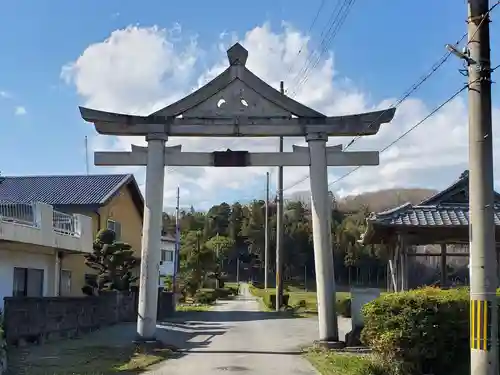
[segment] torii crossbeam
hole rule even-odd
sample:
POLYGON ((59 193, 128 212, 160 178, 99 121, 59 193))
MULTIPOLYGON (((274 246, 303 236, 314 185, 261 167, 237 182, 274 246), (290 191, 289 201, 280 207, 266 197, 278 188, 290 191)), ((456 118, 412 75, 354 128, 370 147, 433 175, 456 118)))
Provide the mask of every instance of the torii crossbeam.
MULTIPOLYGON (((294 146, 294 152, 269 152, 251 153, 244 151, 192 152, 181 152, 181 146, 165 147, 164 154, 164 166, 230 167, 262 167, 285 166, 311 166, 311 159, 307 147, 294 146)), ((379 164, 379 153, 375 151, 363 152, 342 152, 342 145, 326 147, 326 162, 328 166, 373 166, 379 164)), ((94 158, 95 165, 100 166, 147 166, 148 160, 148 148, 132 145, 132 152, 96 152, 94 158)))
POLYGON ((378 152, 343 152, 340 146, 326 147, 328 136, 359 136, 376 134, 382 124, 391 121, 395 112, 394 108, 362 114, 329 117, 294 100, 279 92, 255 75, 245 65, 249 53, 237 42, 228 51, 229 67, 209 83, 182 99, 148 116, 138 116, 105 112, 86 108, 80 108, 82 119, 93 123, 98 133, 107 135, 130 136, 145 136, 148 147, 134 146, 131 152, 96 152, 95 165, 146 165, 146 189, 142 244, 142 253, 137 331, 139 339, 150 340, 155 338, 157 301, 158 269, 160 260, 161 226, 165 165, 188 166, 309 166, 310 174, 314 249, 318 304, 319 336, 320 341, 339 341, 335 305, 335 280, 331 245, 330 210, 331 204, 328 194, 327 166, 345 166, 378 165, 379 157, 378 152), (308 147, 294 146, 293 152, 277 153, 249 153, 245 151, 233 151, 206 153, 182 152, 180 146, 164 148, 166 142, 171 136, 196 137, 305 137, 308 147))

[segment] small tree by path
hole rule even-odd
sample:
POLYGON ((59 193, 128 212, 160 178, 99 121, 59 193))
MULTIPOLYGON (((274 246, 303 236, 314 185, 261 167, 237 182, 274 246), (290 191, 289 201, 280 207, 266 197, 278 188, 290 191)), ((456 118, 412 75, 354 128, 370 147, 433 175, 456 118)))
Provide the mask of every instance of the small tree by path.
POLYGON ((86 285, 81 290, 88 295, 93 295, 102 291, 108 290, 127 291, 137 281, 137 276, 132 276, 132 271, 137 265, 138 261, 133 255, 133 251, 128 243, 116 241, 116 235, 114 231, 106 229, 99 232, 93 246, 93 252, 85 255, 85 264, 89 267, 97 271, 96 280, 88 280, 86 285))

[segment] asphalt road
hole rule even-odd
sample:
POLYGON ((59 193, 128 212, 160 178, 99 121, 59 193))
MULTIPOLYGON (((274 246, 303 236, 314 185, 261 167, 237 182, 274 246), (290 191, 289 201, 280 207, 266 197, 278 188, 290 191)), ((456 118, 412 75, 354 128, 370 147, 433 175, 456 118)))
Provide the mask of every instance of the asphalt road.
MULTIPOLYGON (((313 375, 318 374, 311 364, 301 356, 301 348, 310 345, 317 337, 317 318, 288 318, 272 313, 260 312, 257 300, 244 288, 241 296, 233 300, 220 302, 213 311, 196 313, 178 322, 171 322, 159 326, 159 338, 168 343, 180 348, 179 358, 170 359, 155 366, 155 368, 145 373, 149 375, 219 375, 223 374, 260 375, 276 375, 280 374, 313 375)), ((349 328, 349 321, 341 319, 338 324, 341 335, 345 334, 349 328)))

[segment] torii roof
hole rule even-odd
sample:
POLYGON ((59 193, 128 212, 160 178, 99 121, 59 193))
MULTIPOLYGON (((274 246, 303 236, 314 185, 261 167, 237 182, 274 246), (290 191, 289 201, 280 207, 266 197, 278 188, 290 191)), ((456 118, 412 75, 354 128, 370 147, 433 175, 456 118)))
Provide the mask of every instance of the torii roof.
POLYGON ((153 133, 163 133, 174 136, 297 136, 312 133, 323 133, 342 136, 376 134, 382 123, 390 122, 395 115, 395 108, 389 108, 385 110, 352 115, 329 117, 282 94, 255 75, 245 66, 249 52, 237 42, 227 52, 230 66, 210 82, 184 98, 147 116, 136 116, 112 113, 79 107, 83 119, 94 123, 98 133, 112 135, 145 135, 153 133))
POLYGON ((240 44, 236 42, 227 52, 229 63, 229 67, 223 72, 211 81, 189 95, 170 105, 153 113, 153 115, 166 117, 183 115, 183 117, 189 117, 188 111, 198 106, 204 101, 217 95, 222 97, 225 90, 230 85, 238 85, 241 96, 242 97, 251 90, 260 95, 264 99, 268 101, 266 104, 273 107, 274 111, 283 114, 292 114, 298 117, 326 117, 325 115, 306 106, 281 93, 262 80, 254 74, 246 67, 246 63, 248 56, 248 51, 240 44))

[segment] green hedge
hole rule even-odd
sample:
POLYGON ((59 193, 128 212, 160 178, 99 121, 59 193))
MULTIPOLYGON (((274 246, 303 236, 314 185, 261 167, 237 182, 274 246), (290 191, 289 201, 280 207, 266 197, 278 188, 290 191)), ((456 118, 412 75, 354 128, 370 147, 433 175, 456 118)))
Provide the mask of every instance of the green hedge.
POLYGON ((215 289, 203 289, 198 291, 197 291, 195 295, 193 297, 193 302, 195 303, 199 303, 203 305, 210 305, 216 302, 217 300, 217 293, 215 289))
POLYGON ((193 297, 194 303, 205 304, 213 304, 218 299, 226 299, 234 295, 238 294, 237 288, 225 287, 226 288, 208 289, 203 289, 198 291, 193 297))
POLYGON ((362 343, 369 345, 382 360, 390 364, 395 374, 456 374, 468 369, 469 357, 469 294, 467 289, 442 290, 435 288, 426 288, 407 292, 384 295, 364 306, 363 311, 365 324, 361 336, 362 343))
MULTIPOLYGON (((272 309, 276 309, 276 293, 268 293, 270 292, 263 294, 263 301, 267 308, 272 309)), ((283 299, 282 301, 284 306, 288 306, 289 302, 289 294, 284 293, 283 295, 283 299)))

